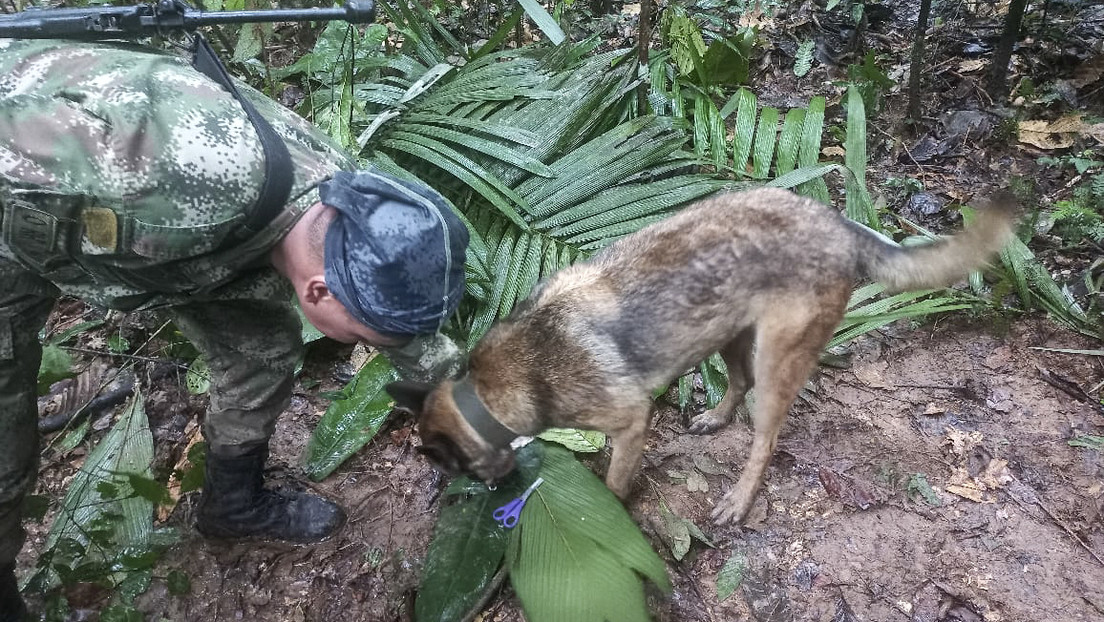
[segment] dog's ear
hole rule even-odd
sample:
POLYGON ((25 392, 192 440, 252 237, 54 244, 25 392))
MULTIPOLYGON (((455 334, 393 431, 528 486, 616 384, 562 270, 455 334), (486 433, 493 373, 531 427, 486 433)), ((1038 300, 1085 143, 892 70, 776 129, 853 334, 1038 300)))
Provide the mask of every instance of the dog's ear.
POLYGON ((427 397, 434 387, 427 383, 408 381, 398 381, 386 384, 385 391, 396 401, 395 408, 406 411, 416 416, 420 416, 424 409, 424 405, 427 397))

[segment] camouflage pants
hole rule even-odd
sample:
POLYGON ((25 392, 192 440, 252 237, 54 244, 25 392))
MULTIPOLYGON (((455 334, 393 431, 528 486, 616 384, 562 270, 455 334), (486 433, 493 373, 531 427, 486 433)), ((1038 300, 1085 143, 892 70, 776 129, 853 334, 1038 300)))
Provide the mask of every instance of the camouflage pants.
POLYGON ((12 562, 22 546, 24 537, 20 519, 20 507, 24 496, 33 486, 38 470, 37 393, 37 378, 42 350, 37 335, 45 323, 59 293, 53 285, 8 261, 0 259, 0 565, 12 562))
MULTIPOLYGON (((208 442, 222 454, 233 454, 237 448, 267 443, 277 419, 290 400, 294 370, 302 351, 299 319, 282 294, 270 299, 226 299, 188 303, 170 308, 175 323, 205 356, 211 375, 210 407, 202 429, 208 442)), ((0 258, 0 566, 14 560, 24 541, 20 512, 21 500, 33 487, 38 466, 37 379, 42 349, 37 335, 45 323, 59 293, 54 285, 9 261, 0 258)))

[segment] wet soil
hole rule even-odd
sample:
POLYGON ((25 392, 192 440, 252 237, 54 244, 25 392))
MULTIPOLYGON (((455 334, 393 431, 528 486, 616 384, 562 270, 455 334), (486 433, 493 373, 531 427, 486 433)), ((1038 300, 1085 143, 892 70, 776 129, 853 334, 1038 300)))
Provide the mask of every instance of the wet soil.
MULTIPOLYGON (((989 319, 949 318, 923 326, 896 325, 859 339, 848 348, 849 368, 821 368, 792 410, 761 495, 744 527, 715 527, 708 521, 712 506, 734 482, 750 444, 750 429, 741 421, 708 438, 685 434, 688 416, 667 405, 657 415, 629 511, 667 562, 676 590, 668 597, 652 594, 652 606, 659 621, 784 620, 960 621, 1098 620, 1104 618, 1104 453, 1067 443, 1083 434, 1101 435, 1104 419, 1099 403, 1081 400, 1070 387, 1096 387, 1104 378, 1099 358, 1038 348, 1084 349, 1093 345, 1040 319, 1020 319, 1002 327, 989 319), (675 561, 664 541, 659 501, 703 528, 714 546, 696 542, 684 560, 675 561), (743 584, 723 603, 717 599, 716 576, 734 554, 746 559, 743 584), (920 473, 930 486, 927 498, 915 484, 920 473)), ((191 577, 191 593, 174 597, 159 579, 138 602, 149 620, 408 621, 444 482, 413 449, 408 422, 397 416, 388 429, 315 489, 340 500, 349 513, 348 525, 332 540, 314 546, 207 541, 191 529, 194 495, 186 496, 165 523, 179 527, 185 537, 158 565, 158 577, 179 569, 191 577)), ((326 404, 313 390, 298 392, 274 439, 269 477, 277 483, 296 479, 305 442, 326 404)), ((147 399, 151 413, 201 409, 203 400, 167 392, 147 399)), ((521 621, 519 606, 507 586, 478 620, 521 621)), ((43 477, 44 492, 58 498, 75 462, 48 468, 43 477)))

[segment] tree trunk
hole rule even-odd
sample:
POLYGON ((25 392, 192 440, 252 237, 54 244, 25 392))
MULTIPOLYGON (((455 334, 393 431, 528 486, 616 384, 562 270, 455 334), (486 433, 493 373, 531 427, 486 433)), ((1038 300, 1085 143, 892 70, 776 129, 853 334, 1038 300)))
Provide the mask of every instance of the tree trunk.
POLYGON ((926 40, 926 30, 929 22, 931 6, 931 0, 921 0, 919 14, 911 56, 909 79, 909 87, 908 122, 914 128, 918 128, 921 121, 922 112, 921 99, 921 66, 923 62, 926 40))
MULTIPOLYGON (((647 70, 648 65, 651 34, 651 24, 652 0, 641 0, 641 4, 637 42, 638 50, 638 61, 641 67, 647 70)), ((650 85, 645 81, 637 88, 638 110, 641 115, 646 114, 648 109, 648 102, 647 97, 650 85)))
POLYGON ((1008 87, 1007 83, 1008 67, 1014 45, 1020 36, 1020 29, 1028 0, 1011 0, 1004 30, 994 54, 988 85, 988 92, 994 101, 1004 100, 1008 93, 1008 87))

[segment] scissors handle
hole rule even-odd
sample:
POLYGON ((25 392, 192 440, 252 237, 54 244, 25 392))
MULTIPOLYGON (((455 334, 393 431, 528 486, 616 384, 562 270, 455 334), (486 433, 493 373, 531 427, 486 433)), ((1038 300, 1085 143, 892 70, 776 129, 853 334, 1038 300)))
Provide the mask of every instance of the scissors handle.
POLYGON ((493 513, 493 518, 497 521, 503 521, 515 511, 520 512, 520 505, 523 503, 521 499, 516 498, 509 503, 496 509, 493 513))

